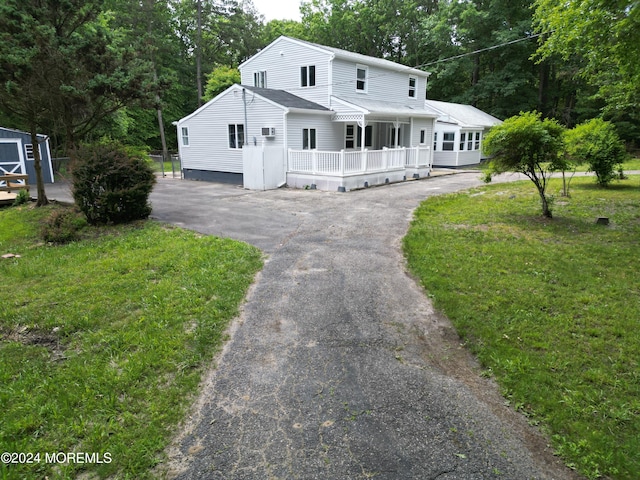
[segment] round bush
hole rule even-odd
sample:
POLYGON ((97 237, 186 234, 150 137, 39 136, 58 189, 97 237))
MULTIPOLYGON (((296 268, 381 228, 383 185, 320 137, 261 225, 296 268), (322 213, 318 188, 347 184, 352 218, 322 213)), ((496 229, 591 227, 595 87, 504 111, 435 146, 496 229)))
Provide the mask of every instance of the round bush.
POLYGON ((76 150, 72 169, 73 189, 73 196, 77 205, 91 224, 110 223, 116 224, 146 218, 151 214, 151 208, 148 199, 156 180, 152 170, 147 161, 139 155, 129 154, 124 146, 116 143, 99 143, 101 144, 85 145, 76 150))

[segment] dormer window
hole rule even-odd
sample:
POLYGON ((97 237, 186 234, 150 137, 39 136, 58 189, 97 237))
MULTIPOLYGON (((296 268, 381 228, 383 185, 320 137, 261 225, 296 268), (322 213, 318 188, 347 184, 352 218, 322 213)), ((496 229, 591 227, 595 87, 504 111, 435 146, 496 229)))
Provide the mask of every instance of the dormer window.
POLYGON ((260 88, 267 88, 267 72, 265 71, 257 71, 259 72, 254 72, 254 86, 260 88))
POLYGON ((368 67, 360 65, 356 65, 356 92, 362 92, 367 93, 368 71, 368 67))
POLYGON ((302 66, 300 70, 301 74, 301 87, 308 87, 315 86, 316 82, 315 71, 315 65, 310 65, 308 66, 302 66))
POLYGON ((417 77, 410 76, 409 79, 409 87, 408 94, 409 98, 416 98, 417 86, 417 77))

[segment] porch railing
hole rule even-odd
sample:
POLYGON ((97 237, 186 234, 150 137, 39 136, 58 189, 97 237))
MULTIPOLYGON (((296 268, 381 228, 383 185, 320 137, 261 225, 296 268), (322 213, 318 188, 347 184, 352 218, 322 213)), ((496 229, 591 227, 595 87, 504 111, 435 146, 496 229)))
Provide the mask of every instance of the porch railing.
POLYGON ((345 176, 399 170, 407 168, 429 167, 431 163, 431 154, 429 146, 419 146, 377 150, 346 151, 294 150, 289 148, 288 157, 288 170, 292 173, 306 173, 333 176, 345 176))

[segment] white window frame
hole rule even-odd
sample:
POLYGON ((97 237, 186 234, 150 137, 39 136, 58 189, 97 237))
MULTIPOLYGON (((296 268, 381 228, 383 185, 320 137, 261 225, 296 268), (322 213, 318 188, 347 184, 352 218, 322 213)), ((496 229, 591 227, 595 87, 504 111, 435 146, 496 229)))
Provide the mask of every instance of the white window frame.
POLYGON ((25 156, 26 160, 35 160, 34 149, 32 144, 26 144, 24 145, 25 151, 25 156))
POLYGON ((476 131, 475 137, 474 150, 478 150, 480 149, 481 139, 481 133, 479 130, 477 133, 476 131))
POLYGON ((356 67, 356 92, 361 93, 368 93, 368 66, 357 64, 356 67), (360 71, 364 71, 364 77, 362 80, 360 77, 360 71), (360 83, 362 83, 362 88, 358 88, 360 83))
POLYGON ((257 71, 255 72, 254 73, 254 86, 260 88, 267 88, 267 72, 265 71, 257 71))
POLYGON ((244 124, 228 124, 228 149, 233 150, 242 149, 245 142, 245 133, 244 124), (233 140, 233 145, 231 144, 233 140))
POLYGON ((426 131, 425 129, 421 129, 420 132, 420 144, 423 145, 426 143, 426 131))
POLYGON ((436 151, 437 149, 438 131, 434 132, 434 139, 433 150, 436 151))
POLYGON ((317 149, 317 128, 303 128, 302 133, 302 144, 303 150, 313 150, 317 149))
MULTIPOLYGON (((466 136, 466 132, 461 132, 460 134, 459 149, 460 151, 464 151, 465 150, 466 136)), ((469 132, 470 136, 472 133, 473 132, 469 132)))
POLYGON ((454 151, 455 147, 455 131, 450 131, 448 132, 443 132, 442 149, 442 151, 454 151), (452 138, 448 139, 447 136, 452 136, 452 138), (447 148, 444 148, 446 144, 447 148))
POLYGON ((472 151, 473 150, 474 136, 474 132, 472 131, 470 132, 468 132, 467 141, 467 149, 468 151, 472 151))
POLYGON ((187 147, 190 145, 189 138, 189 129, 190 128, 182 126, 184 127, 181 127, 181 143, 183 147, 187 147))
POLYGON ((417 96, 418 78, 415 76, 409 76, 409 84, 408 97, 416 100, 417 96), (412 86, 412 82, 413 80, 413 84, 412 86))
POLYGON ((355 141, 356 132, 356 128, 354 124, 345 124, 345 149, 354 149, 356 144, 355 141))
POLYGON ((316 65, 305 65, 300 67, 300 77, 301 87, 303 88, 316 87, 316 65))

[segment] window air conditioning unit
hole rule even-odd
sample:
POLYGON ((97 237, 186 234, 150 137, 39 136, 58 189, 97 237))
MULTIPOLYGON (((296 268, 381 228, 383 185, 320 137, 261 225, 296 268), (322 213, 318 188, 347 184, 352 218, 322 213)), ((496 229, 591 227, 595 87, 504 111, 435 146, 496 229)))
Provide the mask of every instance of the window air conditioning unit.
POLYGON ((262 127, 261 132, 263 133, 261 133, 263 137, 274 137, 275 135, 275 128, 273 127, 262 127))

